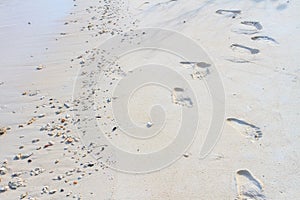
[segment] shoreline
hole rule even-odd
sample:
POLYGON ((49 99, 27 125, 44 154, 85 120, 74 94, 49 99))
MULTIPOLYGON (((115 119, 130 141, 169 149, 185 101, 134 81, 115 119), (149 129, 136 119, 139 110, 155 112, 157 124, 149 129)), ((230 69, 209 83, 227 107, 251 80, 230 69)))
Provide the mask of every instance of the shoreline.
MULTIPOLYGON (((0 100, 0 128, 7 128, 0 136, 0 199, 14 199, 22 197, 29 199, 139 199, 238 199, 246 198, 269 199, 294 199, 299 196, 297 175, 299 170, 298 139, 297 133, 300 129, 297 122, 300 93, 299 60, 297 56, 300 52, 300 48, 295 43, 299 41, 300 29, 298 10, 300 6, 300 2, 235 2, 227 1, 222 3, 193 1, 182 3, 178 1, 162 2, 157 0, 149 3, 144 3, 137 1, 100 2, 77 0, 70 3, 70 12, 65 12, 54 20, 45 18, 39 20, 51 20, 50 27, 34 34, 32 31, 46 26, 34 27, 36 22, 25 17, 21 20, 17 17, 0 25, 0 30, 6 30, 1 36, 2 42, 12 43, 17 34, 8 35, 10 23, 22 23, 25 31, 21 49, 13 44, 4 55, 5 59, 0 66, 0 88, 2 96, 0 100), (226 116, 224 130, 212 153, 203 160, 198 157, 205 135, 200 133, 207 131, 210 121, 212 106, 202 78, 210 75, 204 70, 211 63, 197 71, 193 71, 193 65, 184 65, 178 57, 150 51, 137 52, 134 56, 119 56, 117 66, 122 66, 122 74, 115 65, 111 68, 104 66, 99 74, 109 74, 98 80, 97 105, 96 125, 103 126, 103 130, 109 141, 135 154, 153 151, 167 144, 180 124, 178 106, 170 100, 170 96, 185 90, 179 87, 171 92, 153 86, 144 91, 137 91, 130 105, 131 114, 137 125, 147 130, 157 125, 150 120, 157 121, 163 116, 159 111, 152 120, 152 102, 166 103, 166 132, 153 143, 130 141, 126 135, 122 135, 111 118, 112 114, 102 106, 109 108, 111 102, 119 98, 110 94, 117 83, 113 81, 130 77, 132 67, 150 63, 157 63, 176 68, 179 73, 189 80, 199 101, 200 114, 199 133, 189 150, 177 161, 169 167, 155 172, 137 175, 111 170, 104 164, 104 160, 97 161, 92 151, 97 149, 81 140, 78 136, 81 130, 94 132, 95 120, 78 111, 86 106, 94 107, 89 100, 89 87, 85 88, 85 84, 93 81, 91 66, 105 64, 105 54, 96 48, 113 36, 144 27, 161 27, 182 33, 191 38, 204 49, 221 75, 226 97, 226 116), (83 93, 74 96, 74 87, 77 83, 83 93), (252 192, 256 197, 249 197, 247 192, 252 192), (11 54, 16 48, 20 53, 11 54), (150 114, 143 112, 150 110, 150 114)), ((138 43, 142 36, 134 36, 124 35, 126 40, 138 43)), ((177 99, 184 107, 186 102, 177 99)))

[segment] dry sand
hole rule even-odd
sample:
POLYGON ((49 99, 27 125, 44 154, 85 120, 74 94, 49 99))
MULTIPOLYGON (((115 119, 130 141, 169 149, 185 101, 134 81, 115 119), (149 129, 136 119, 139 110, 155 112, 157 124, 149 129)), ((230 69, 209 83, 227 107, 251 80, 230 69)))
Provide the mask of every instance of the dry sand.
MULTIPOLYGON (((0 199, 157 199, 297 199, 299 195, 300 176, 299 167, 299 140, 300 70, 299 65, 300 1, 263 0, 187 1, 100 1, 78 0, 52 1, 48 4, 33 0, 21 2, 16 0, 0 2, 0 92, 0 199), (170 91, 156 85, 151 85, 135 93, 129 104, 132 120, 146 132, 155 128, 163 116, 159 111, 149 118, 148 111, 152 105, 162 104, 166 110, 166 122, 161 135, 148 140, 138 141, 119 133, 120 128, 113 119, 111 101, 115 100, 112 93, 114 84, 110 85, 110 80, 120 80, 129 76, 133 67, 153 63, 174 67, 178 73, 189 78, 197 98, 200 118, 197 135, 190 148, 172 165, 151 173, 142 174, 126 173, 110 169, 105 158, 106 141, 113 141, 116 146, 135 153, 145 153, 154 151, 174 141, 174 132, 180 128, 180 108, 191 106, 185 98, 180 98, 182 89, 176 88, 172 103, 170 91), (103 68, 96 76, 90 67, 107 61, 99 46, 108 39, 125 32, 134 33, 135 28, 161 28, 179 32, 190 38, 204 50, 219 73, 223 84, 226 99, 224 125, 221 136, 210 154, 202 160, 199 155, 205 136, 199 133, 208 132, 213 105, 203 80, 210 75, 206 70, 194 71, 193 64, 183 65, 179 57, 167 53, 148 50, 137 52, 134 57, 122 56, 109 68, 103 68), (107 140, 100 139, 94 142, 102 147, 95 158, 95 148, 87 142, 94 139, 84 135, 83 131, 94 133, 96 125, 101 126, 107 140), (101 76, 97 82, 96 101, 89 96, 92 82, 97 75, 101 76), (97 124, 83 110, 97 109, 97 124)), ((125 40, 136 42, 141 37, 129 34, 124 36, 125 40)), ((119 161, 112 157, 109 162, 119 161)), ((166 80, 171 74, 165 74, 166 80)), ((147 166, 153 163, 143 163, 147 166)))

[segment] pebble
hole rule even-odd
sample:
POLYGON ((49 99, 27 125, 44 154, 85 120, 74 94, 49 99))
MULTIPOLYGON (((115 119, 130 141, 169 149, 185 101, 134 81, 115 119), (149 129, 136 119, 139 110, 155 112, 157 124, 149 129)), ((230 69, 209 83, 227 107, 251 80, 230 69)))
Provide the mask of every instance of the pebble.
POLYGON ((39 113, 38 118, 42 118, 45 117, 45 114, 40 114, 39 113))
POLYGON ((13 172, 11 176, 14 177, 18 177, 23 173, 21 172, 14 172, 14 174, 13 172))
POLYGON ((64 103, 64 105, 67 109, 71 107, 68 103, 64 103))
POLYGON ((58 191, 55 189, 50 191, 49 190, 49 194, 54 194, 58 191))
POLYGON ((24 187, 26 186, 24 180, 18 177, 14 178, 13 179, 13 180, 8 183, 9 188, 13 190, 15 190, 19 187, 24 187))
POLYGON ((55 178, 53 179, 56 180, 61 180, 65 177, 61 175, 60 175, 55 178))
POLYGON ((8 172, 7 171, 6 167, 1 167, 0 170, 0 175, 4 175, 8 172))
POLYGON ((36 67, 36 70, 41 70, 45 67, 42 65, 40 65, 36 67))
POLYGON ((66 143, 69 144, 73 142, 74 141, 73 138, 69 137, 66 139, 66 143))
POLYGON ((32 143, 36 143, 40 141, 40 139, 34 139, 33 138, 32 143))
POLYGON ((33 122, 37 120, 33 117, 33 118, 30 119, 27 123, 27 125, 29 125, 33 123, 33 122))
POLYGON ((36 176, 44 172, 45 170, 45 169, 38 167, 30 171, 30 175, 32 176, 36 176))
POLYGON ((147 128, 149 128, 153 126, 153 123, 151 122, 147 122, 147 126, 146 124, 147 128))
POLYGON ((23 199, 28 196, 28 195, 27 191, 26 193, 20 195, 20 199, 23 199))
POLYGON ((54 145, 54 142, 53 141, 49 141, 48 144, 44 145, 43 149, 44 147, 44 149, 54 145))
POLYGON ((21 160, 26 159, 32 156, 33 154, 33 153, 21 155, 23 154, 20 153, 18 154, 14 157, 14 160, 21 160))
POLYGON ((1 128, 0 129, 0 135, 2 135, 6 134, 7 130, 7 129, 3 127, 1 128))
POLYGON ((0 186, 0 193, 6 192, 9 188, 8 186, 0 186))

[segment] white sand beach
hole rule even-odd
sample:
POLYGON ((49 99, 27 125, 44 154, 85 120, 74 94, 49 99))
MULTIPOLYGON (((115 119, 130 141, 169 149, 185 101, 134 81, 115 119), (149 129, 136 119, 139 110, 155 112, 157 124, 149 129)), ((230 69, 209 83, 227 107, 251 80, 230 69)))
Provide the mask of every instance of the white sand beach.
POLYGON ((116 1, 66 0, 38 1, 2 0, 0 4, 0 171, 0 200, 21 199, 59 199, 136 200, 235 199, 239 200, 298 199, 300 180, 299 144, 300 122, 300 2, 291 0, 226 0, 222 1, 204 0, 190 0, 116 1))

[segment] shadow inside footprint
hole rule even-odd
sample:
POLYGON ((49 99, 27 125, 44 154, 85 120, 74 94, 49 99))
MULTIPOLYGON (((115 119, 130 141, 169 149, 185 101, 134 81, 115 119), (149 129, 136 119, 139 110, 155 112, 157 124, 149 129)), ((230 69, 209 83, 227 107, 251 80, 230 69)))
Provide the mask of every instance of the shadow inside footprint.
POLYGON ((279 43, 274 39, 268 36, 255 36, 250 38, 253 40, 264 40, 273 42, 277 44, 279 43))
POLYGON ((262 30, 263 29, 262 25, 258 22, 252 21, 242 21, 241 24, 242 24, 255 27, 257 30, 262 30))
POLYGON ((232 44, 231 47, 233 50, 237 48, 238 49, 242 49, 247 51, 251 53, 252 54, 258 54, 260 52, 259 49, 251 48, 243 45, 237 44, 232 44))

